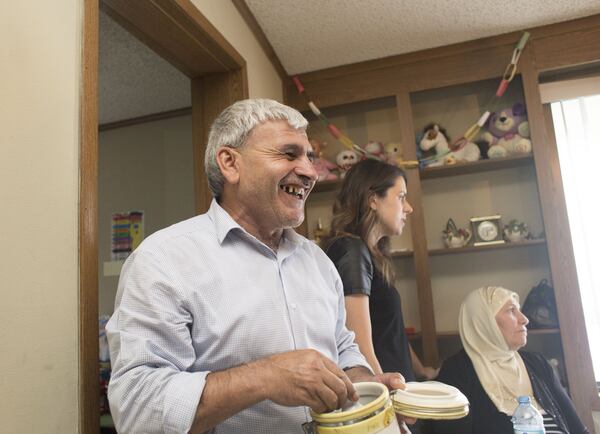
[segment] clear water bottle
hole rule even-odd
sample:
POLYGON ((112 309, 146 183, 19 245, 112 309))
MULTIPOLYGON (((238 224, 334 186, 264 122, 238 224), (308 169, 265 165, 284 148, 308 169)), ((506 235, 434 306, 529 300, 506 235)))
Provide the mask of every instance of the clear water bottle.
POLYGON ((514 434, 545 434, 545 430, 542 416, 539 412, 532 404, 529 396, 519 396, 518 399, 519 404, 514 413, 512 419, 514 434))

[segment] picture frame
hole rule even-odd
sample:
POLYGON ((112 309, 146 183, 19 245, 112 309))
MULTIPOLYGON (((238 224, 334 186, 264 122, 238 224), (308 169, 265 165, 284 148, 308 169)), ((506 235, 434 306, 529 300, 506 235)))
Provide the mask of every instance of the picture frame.
POLYGON ((474 246, 479 246, 499 244, 505 243, 502 233, 501 215, 497 214, 488 216, 474 217, 470 218, 474 240, 474 246))

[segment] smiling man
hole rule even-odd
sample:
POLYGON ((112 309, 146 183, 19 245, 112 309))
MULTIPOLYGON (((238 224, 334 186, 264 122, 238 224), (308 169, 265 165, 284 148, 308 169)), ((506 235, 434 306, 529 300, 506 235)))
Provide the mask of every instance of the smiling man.
POLYGON ((342 283, 332 263, 317 246, 292 230, 303 222, 305 201, 318 177, 312 163, 313 151, 305 133, 307 122, 298 111, 271 100, 242 100, 225 109, 212 125, 204 163, 214 199, 208 212, 153 234, 127 259, 120 277, 115 312, 107 326, 113 372, 109 387, 109 402, 118 431, 130 433, 205 433, 302 433, 301 424, 311 419, 308 408, 321 412, 337 409, 349 399, 358 399, 352 381, 380 380, 392 388, 404 387, 400 374, 385 374, 374 377, 354 341, 354 335, 346 329, 342 283))

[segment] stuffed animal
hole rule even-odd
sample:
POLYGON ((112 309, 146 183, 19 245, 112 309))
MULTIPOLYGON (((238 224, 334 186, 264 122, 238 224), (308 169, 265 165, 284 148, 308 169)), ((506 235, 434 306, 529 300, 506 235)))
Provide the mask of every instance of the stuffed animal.
POLYGON ((363 148, 367 153, 379 159, 383 159, 384 151, 384 147, 382 143, 377 141, 370 141, 364 145, 363 148))
POLYGON ((308 140, 310 141, 312 147, 315 154, 315 158, 313 164, 318 175, 318 181, 324 181, 335 180, 339 177, 331 171, 337 169, 337 166, 323 157, 323 153, 322 148, 326 146, 326 143, 322 143, 316 139, 312 138, 308 140))
POLYGON ((347 171, 354 165, 358 162, 358 155, 354 151, 350 150, 343 150, 337 154, 336 158, 336 162, 340 172, 340 178, 344 178, 347 171))
POLYGON ((487 130, 482 137, 489 144, 488 155, 490 159, 503 157, 509 155, 530 153, 532 149, 531 141, 529 139, 529 125, 527 121, 526 112, 524 105, 520 103, 516 103, 510 108, 506 108, 497 113, 491 114, 486 125, 487 130))
POLYGON ((439 157, 427 166, 433 166, 450 165, 459 162, 470 162, 479 160, 481 155, 479 147, 473 142, 463 140, 456 149, 450 150, 449 139, 446 130, 434 122, 425 126, 423 130, 423 136, 419 144, 421 150, 426 151, 434 149, 439 157))
POLYGON ((393 165, 398 165, 398 160, 402 158, 402 144, 398 142, 389 142, 384 145, 383 161, 393 165))

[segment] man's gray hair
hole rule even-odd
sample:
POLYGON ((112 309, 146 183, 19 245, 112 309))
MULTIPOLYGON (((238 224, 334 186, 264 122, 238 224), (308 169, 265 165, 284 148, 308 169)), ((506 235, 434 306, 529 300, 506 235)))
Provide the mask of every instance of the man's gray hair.
POLYGON ((271 99, 247 99, 235 103, 223 110, 213 123, 210 130, 205 155, 205 170, 207 175, 209 187, 216 199, 223 193, 224 179, 216 160, 217 148, 224 146, 232 148, 238 148, 244 145, 253 128, 262 123, 271 120, 285 120, 294 129, 305 131, 309 122, 296 110, 271 99))

